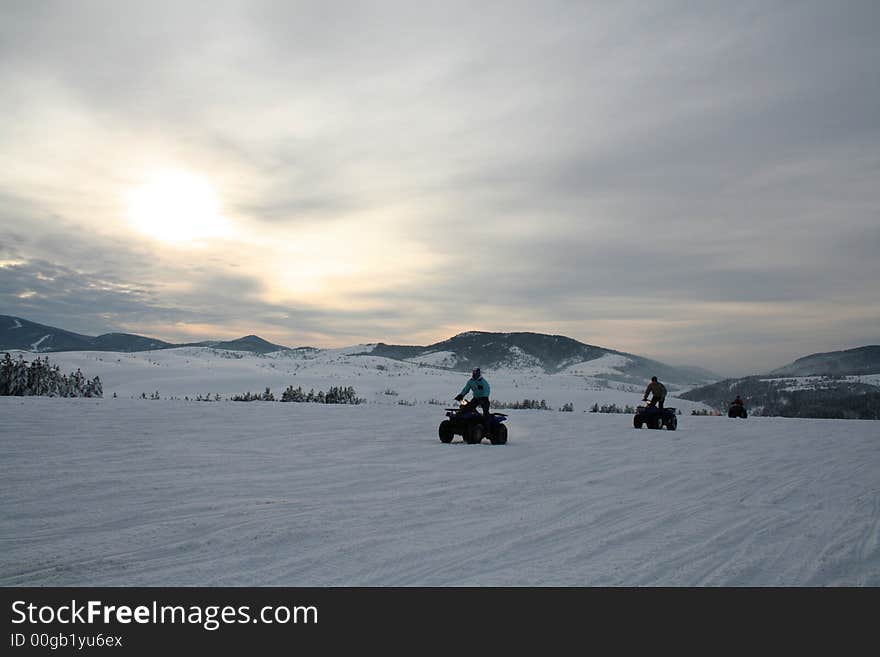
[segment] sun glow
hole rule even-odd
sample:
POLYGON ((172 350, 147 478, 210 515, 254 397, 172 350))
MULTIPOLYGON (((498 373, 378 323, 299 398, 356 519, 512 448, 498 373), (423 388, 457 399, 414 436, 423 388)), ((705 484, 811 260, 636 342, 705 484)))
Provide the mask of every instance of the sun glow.
POLYGON ((132 193, 129 199, 129 218, 134 227, 144 235, 169 243, 187 243, 205 239, 223 237, 229 232, 228 222, 220 215, 220 205, 216 192, 207 180, 202 177, 183 171, 165 171, 155 175, 132 193))

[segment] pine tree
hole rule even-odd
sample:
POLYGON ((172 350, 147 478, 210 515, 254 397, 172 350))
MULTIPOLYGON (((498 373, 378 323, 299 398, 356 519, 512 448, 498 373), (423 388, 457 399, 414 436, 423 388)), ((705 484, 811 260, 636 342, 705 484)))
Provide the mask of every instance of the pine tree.
POLYGON ((10 354, 6 352, 2 361, 0 364, 0 395, 5 396, 12 394, 15 366, 10 354))
POLYGON ((295 389, 290 384, 287 389, 283 392, 281 402, 301 402, 305 401, 305 396, 300 386, 295 389))
POLYGON ((27 363, 21 355, 19 355, 19 360, 15 363, 14 382, 11 394, 17 396, 23 396, 28 394, 28 368, 27 363))

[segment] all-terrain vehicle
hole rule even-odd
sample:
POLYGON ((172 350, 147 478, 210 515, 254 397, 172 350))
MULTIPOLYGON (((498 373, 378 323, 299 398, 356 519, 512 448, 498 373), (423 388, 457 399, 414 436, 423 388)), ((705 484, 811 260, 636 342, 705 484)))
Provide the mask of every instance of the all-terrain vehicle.
POLYGON ((748 417, 747 411, 743 405, 739 404, 731 404, 728 409, 728 418, 742 418, 744 419, 748 417))
POLYGON ((451 443, 455 435, 461 435, 466 444, 480 444, 483 438, 488 438, 493 445, 502 445, 507 443, 507 427, 502 423, 507 419, 507 415, 499 413, 490 413, 488 433, 484 428, 482 412, 473 409, 464 410, 463 406, 455 409, 445 408, 447 419, 440 423, 438 433, 442 443, 451 443))
POLYGON ((669 407, 661 409, 652 405, 646 406, 638 406, 633 419, 634 428, 641 429, 644 424, 651 429, 661 429, 665 426, 668 430, 673 431, 677 429, 677 422, 676 409, 669 407))

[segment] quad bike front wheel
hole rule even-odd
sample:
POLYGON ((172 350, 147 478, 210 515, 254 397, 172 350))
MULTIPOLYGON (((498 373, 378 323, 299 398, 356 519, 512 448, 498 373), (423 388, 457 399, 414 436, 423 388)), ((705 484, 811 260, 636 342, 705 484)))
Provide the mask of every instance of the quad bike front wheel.
POLYGON ((508 432, 506 426, 502 424, 499 424, 494 433, 491 435, 490 440, 493 445, 503 445, 507 443, 507 438, 508 432))
POLYGON ((454 436, 454 431, 451 420, 444 420, 439 426, 438 432, 441 442, 445 443, 449 443, 453 440, 454 436))

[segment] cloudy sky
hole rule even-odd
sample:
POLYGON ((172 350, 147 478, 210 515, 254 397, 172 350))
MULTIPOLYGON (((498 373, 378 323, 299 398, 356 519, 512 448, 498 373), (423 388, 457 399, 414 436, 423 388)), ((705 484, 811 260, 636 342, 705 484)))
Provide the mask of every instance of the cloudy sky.
POLYGON ((168 2, 3 0, 0 11, 0 312, 93 335, 119 329, 171 340, 229 338, 252 332, 285 345, 337 346, 376 341, 424 345, 467 330, 546 332, 679 364, 701 365, 728 376, 766 371, 805 354, 880 343, 880 3, 840 1, 646 2, 168 2))

